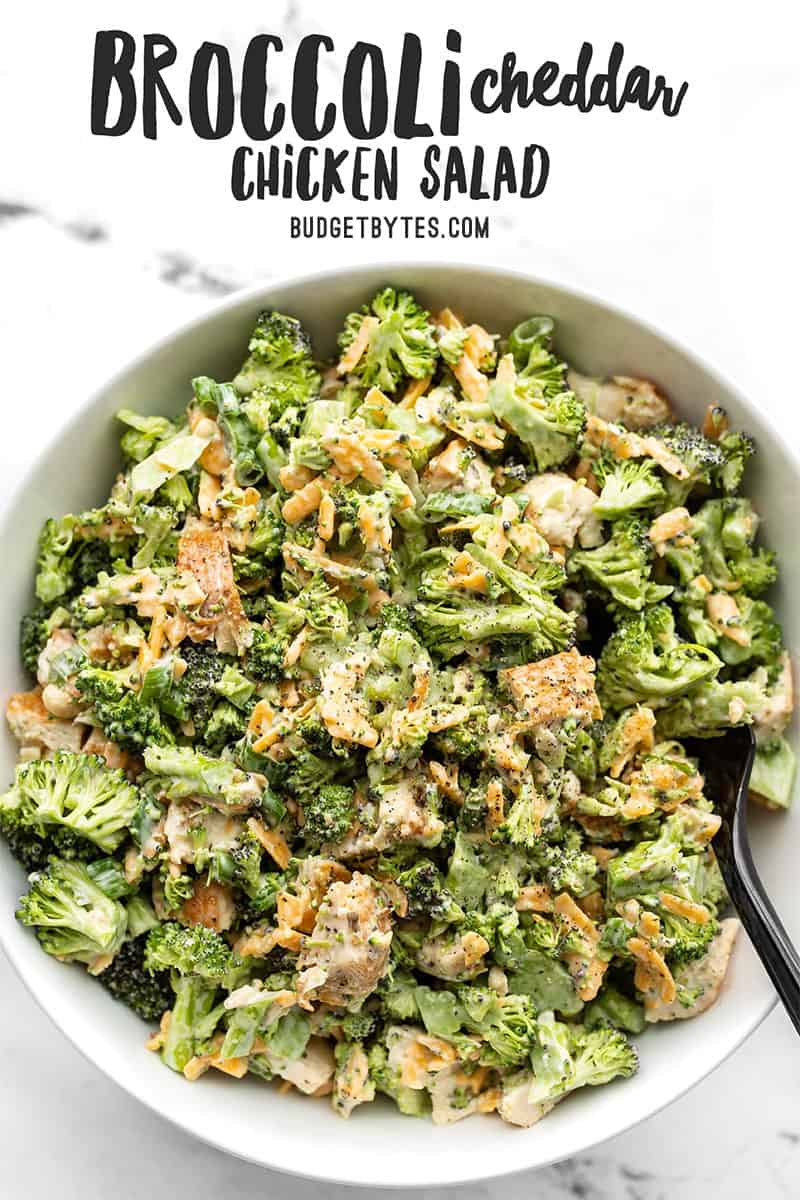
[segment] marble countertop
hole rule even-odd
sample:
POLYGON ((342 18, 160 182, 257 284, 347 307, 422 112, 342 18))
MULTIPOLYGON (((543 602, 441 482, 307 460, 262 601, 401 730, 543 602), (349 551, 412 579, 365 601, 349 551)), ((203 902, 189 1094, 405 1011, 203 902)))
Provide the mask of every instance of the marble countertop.
MULTIPOLYGON (((8 381, 33 387, 30 407, 6 394, 7 435, 0 447, 0 505, 20 474, 40 428, 59 424, 94 384, 139 347, 235 287, 284 272, 364 258, 426 258, 456 249, 464 258, 523 265, 535 273, 596 291, 648 317, 695 348, 771 411, 796 446, 795 396, 774 385, 780 374, 763 345, 792 346, 796 340, 794 285, 800 268, 794 211, 799 169, 784 147, 788 114, 800 112, 800 82, 779 29, 783 8, 764 5, 774 19, 769 40, 753 35, 744 5, 732 4, 724 63, 718 60, 714 22, 694 5, 691 41, 664 25, 652 30, 634 4, 619 4, 621 32, 608 30, 583 3, 553 26, 558 44, 580 41, 586 21, 596 39, 625 36, 641 57, 693 82, 686 114, 669 126, 618 121, 595 147, 587 125, 551 126, 559 170, 542 201, 496 206, 490 241, 459 244, 292 242, 288 237, 289 203, 237 207, 228 195, 221 160, 198 179, 205 148, 182 138, 169 150, 146 148, 140 138, 112 151, 86 134, 87 59, 94 29, 110 24, 105 6, 91 0, 79 14, 51 13, 51 39, 38 49, 40 67, 64 82, 58 114, 43 95, 31 93, 24 118, 4 139, 5 174, 0 188, 0 329, 8 381), (58 126, 46 159, 29 148, 49 119, 58 126), (79 63, 68 79, 63 64, 71 53, 79 63)), ((0 1026, 0 1126, 4 1148, 2 1194, 34 1200, 110 1195, 165 1200, 189 1187, 196 1200, 271 1195, 308 1200, 320 1187, 242 1164, 187 1138, 139 1106, 82 1059, 35 1006, 8 964, 0 956, 0 987, 6 1019, 0 1026)), ((464 1198, 536 1194, 544 1200, 698 1200, 710 1192, 730 1200, 797 1196, 800 1177, 800 1048, 786 1016, 777 1010, 716 1073, 666 1111, 590 1153, 531 1175, 456 1190, 464 1198)), ((166 26, 193 47, 204 37, 234 40, 257 30, 242 0, 228 6, 224 21, 208 2, 166 22, 159 6, 147 0, 136 9, 137 28, 166 26)), ((269 23, 289 39, 316 27, 313 3, 279 0, 269 23)), ((444 27, 414 0, 399 27, 386 18, 383 32, 444 27)), ((25 80, 25 55, 0 67, 0 94, 16 95, 25 80)), ((38 17, 36 4, 15 16, 19 46, 33 38, 38 17)), ((358 5, 341 5, 342 45, 353 41, 358 5)), ((490 35, 479 54, 485 62, 504 49, 503 38, 490 35)), ((329 1187, 323 1193, 335 1197, 350 1189, 329 1187)), ((519 124, 514 137, 531 140, 519 124)))

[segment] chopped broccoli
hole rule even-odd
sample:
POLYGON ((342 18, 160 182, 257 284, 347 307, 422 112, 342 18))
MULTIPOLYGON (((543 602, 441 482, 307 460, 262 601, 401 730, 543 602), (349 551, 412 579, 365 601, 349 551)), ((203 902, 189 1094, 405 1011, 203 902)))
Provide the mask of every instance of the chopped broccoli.
POLYGON ((733 725, 752 723, 767 702, 768 694, 763 684, 754 679, 745 678, 740 680, 726 680, 710 679, 692 688, 675 702, 659 710, 657 716, 657 728, 660 736, 667 738, 714 736, 733 725))
POLYGON ((109 852, 114 851, 125 838, 138 804, 137 790, 127 779, 122 770, 112 770, 97 756, 58 749, 51 759, 34 760, 17 766, 14 787, 0 801, 0 810, 16 810, 18 824, 47 833, 50 826, 59 826, 109 852))
POLYGON ((193 974, 210 981, 221 983, 232 975, 238 968, 238 961, 230 948, 218 933, 201 925, 186 927, 170 921, 158 926, 148 933, 144 962, 147 969, 153 971, 174 970, 182 974, 193 974))
POLYGON ((405 377, 420 379, 434 372, 438 355, 436 339, 428 312, 421 308, 410 293, 387 287, 375 295, 370 303, 359 312, 349 314, 339 338, 339 348, 345 353, 358 333, 366 316, 375 322, 370 329, 367 347, 354 367, 354 371, 365 387, 376 387, 387 393, 395 393, 405 377))
POLYGON ((522 782, 519 791, 503 821, 493 836, 494 840, 506 841, 511 845, 528 849, 532 849, 543 835, 543 820, 546 810, 546 800, 537 789, 532 779, 527 779, 522 782))
POLYGON ((283 677, 283 662, 289 640, 279 633, 274 633, 254 624, 252 628, 252 642, 247 652, 246 667, 249 674, 259 681, 276 682, 283 677))
POLYGON ((172 1070, 182 1072, 190 1060, 207 1045, 222 1015, 222 1006, 215 1007, 217 984, 210 984, 202 977, 191 975, 183 976, 173 975, 171 982, 175 993, 164 1043, 161 1050, 162 1061, 172 1070))
POLYGON ((229 761, 203 755, 189 747, 150 746, 144 752, 145 764, 150 772, 160 777, 160 783, 165 795, 171 799, 183 799, 189 797, 205 797, 233 807, 250 807, 259 802, 263 791, 262 783, 254 776, 242 770, 229 761))
POLYGON ((571 644, 574 634, 574 616, 560 608, 547 592, 560 586, 564 575, 556 565, 552 571, 542 569, 534 576, 524 574, 477 544, 469 543, 465 549, 486 572, 487 580, 495 585, 495 595, 505 590, 510 594, 510 603, 499 603, 461 596, 443 580, 439 581, 433 573, 420 591, 436 598, 436 603, 418 603, 415 610, 415 624, 427 646, 444 658, 451 658, 467 650, 472 644, 495 640, 517 639, 531 659, 564 650, 571 644))
POLYGON ((156 705, 144 699, 127 685, 123 673, 98 667, 86 667, 80 671, 75 680, 76 687, 90 706, 92 714, 107 738, 126 749, 139 750, 148 745, 168 745, 174 743, 174 736, 156 705))
POLYGON ((29 891, 22 897, 16 914, 21 923, 35 928, 38 939, 46 952, 64 961, 79 961, 102 971, 105 960, 114 956, 124 941, 127 924, 127 914, 123 905, 107 896, 95 882, 83 864, 52 858, 46 869, 31 876, 29 891))
POLYGON ((594 513, 603 519, 614 519, 642 508, 649 508, 661 501, 665 495, 657 464, 651 459, 638 460, 630 459, 604 461, 601 457, 593 465, 593 471, 602 488, 600 495, 594 506, 594 513))
POLYGON ((32 675, 36 675, 39 656, 49 638, 51 630, 50 610, 46 605, 38 604, 21 618, 19 635, 20 655, 24 667, 32 675))
POLYGON ((620 1030, 604 1027, 587 1030, 580 1026, 570 1026, 555 1020, 552 1013, 541 1013, 538 1018, 536 1043, 531 1055, 533 1074, 528 1100, 532 1104, 556 1101, 571 1091, 586 1085, 593 1086, 604 1084, 619 1076, 628 1077, 636 1071, 639 1062, 636 1051, 620 1030))
POLYGON ((327 784, 320 787, 318 791, 308 793, 303 800, 303 836, 310 845, 317 846, 324 843, 335 843, 343 838, 353 823, 355 816, 354 792, 352 788, 333 784, 327 784))
POLYGON ((75 580, 72 570, 75 553, 73 547, 75 527, 78 519, 72 515, 68 515, 58 520, 48 519, 43 526, 39 539, 35 588, 37 600, 43 604, 52 604, 70 593, 74 586, 75 580))
POLYGON ((538 471, 546 471, 562 464, 575 454, 585 425, 586 413, 584 405, 572 392, 566 391, 543 397, 540 391, 541 378, 535 374, 528 377, 524 372, 515 383, 494 379, 489 386, 488 403, 495 418, 514 433, 527 449, 538 471))
POLYGON ((235 391, 247 398, 244 408, 246 418, 257 432, 265 435, 279 418, 293 409, 301 409, 319 392, 320 376, 312 360, 310 338, 300 323, 294 318, 275 312, 263 312, 259 317, 249 343, 249 355, 233 381, 235 391))
POLYGON ((713 679, 722 667, 722 662, 711 650, 700 645, 680 641, 676 635, 674 618, 670 609, 662 603, 624 619, 606 643, 600 656, 597 672, 598 692, 603 705, 619 710, 641 702, 655 708, 664 706, 705 680, 713 679))
POLYGON ((363 1042, 375 1033, 380 1023, 380 1017, 376 1012, 369 1010, 348 1013, 342 1021, 342 1029, 346 1039, 350 1041, 363 1042))
POLYGON ((423 859, 412 866, 396 875, 396 882, 404 891, 407 897, 409 916, 429 916, 432 920, 448 922, 463 920, 463 912, 446 887, 443 878, 434 863, 427 859, 423 859))
POLYGON ((613 602, 624 609, 640 611, 648 605, 657 603, 670 595, 673 588, 655 583, 650 577, 653 557, 653 546, 647 535, 647 527, 637 516, 621 517, 613 523, 611 536, 608 541, 593 549, 572 551, 569 561, 570 575, 583 575, 589 584, 608 592, 613 602))
POLYGON ((652 435, 658 437, 686 468, 687 477, 681 481, 671 475, 665 482, 671 504, 682 504, 698 485, 710 486, 727 462, 726 452, 716 443, 710 440, 697 428, 684 423, 671 425, 659 425, 651 431, 652 435))
POLYGON ((598 996, 587 1005, 583 1019, 584 1026, 588 1031, 598 1027, 609 1026, 637 1036, 644 1031, 646 1024, 643 1005, 625 995, 611 984, 604 984, 598 996))
POLYGON ((140 935, 123 943, 112 962, 98 977, 100 981, 115 998, 125 1004, 147 1022, 156 1022, 171 1005, 173 995, 167 971, 149 971, 144 962, 146 935, 140 935))

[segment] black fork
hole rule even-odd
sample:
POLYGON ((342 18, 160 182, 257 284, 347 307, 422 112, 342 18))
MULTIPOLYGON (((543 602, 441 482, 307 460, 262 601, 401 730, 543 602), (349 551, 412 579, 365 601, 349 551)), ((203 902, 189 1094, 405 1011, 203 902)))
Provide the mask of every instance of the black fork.
POLYGON ((747 830, 747 792, 756 746, 751 727, 741 726, 730 729, 723 736, 706 739, 683 739, 691 756, 697 758, 706 782, 706 792, 723 821, 713 843, 730 898, 744 926, 796 1029, 800 1034, 800 957, 767 895, 753 862, 747 830))

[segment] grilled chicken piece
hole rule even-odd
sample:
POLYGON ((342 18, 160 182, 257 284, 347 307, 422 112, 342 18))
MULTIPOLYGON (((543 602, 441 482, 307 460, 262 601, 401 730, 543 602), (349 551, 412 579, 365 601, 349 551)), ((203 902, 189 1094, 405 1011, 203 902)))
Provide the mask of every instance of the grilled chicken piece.
POLYGON ((572 547, 577 539, 581 547, 588 548, 600 545, 603 540, 601 523, 592 510, 597 497, 589 487, 576 481, 564 473, 550 472, 535 476, 519 490, 530 497, 525 514, 551 547, 572 547))
POLYGON ((497 1107, 497 1111, 501 1118, 508 1123, 525 1128, 532 1126, 548 1114, 554 1106, 554 1102, 531 1103, 528 1098, 533 1077, 529 1071, 509 1077, 503 1081, 502 1094, 497 1107))
POLYGON ((581 375, 574 371, 568 371, 567 384, 584 403, 588 411, 607 421, 618 422, 633 430, 644 430, 673 419, 669 402, 650 381, 624 376, 613 376, 608 382, 581 375))
POLYGON ((504 670, 499 673, 502 681, 510 690, 518 709, 523 712, 533 725, 542 725, 571 716, 585 723, 602 717, 602 711, 595 691, 594 660, 574 648, 567 652, 563 652, 535 662, 504 670))
POLYGON ((677 988, 702 989, 695 1003, 685 1008, 677 997, 669 1003, 663 1002, 657 992, 645 996, 645 1014, 647 1022, 654 1022, 686 1019, 699 1015, 712 1006, 718 997, 724 981, 733 947, 740 928, 740 922, 735 918, 727 918, 721 922, 720 931, 710 944, 708 951, 704 956, 675 973, 677 988))
POLYGON ((457 1122, 476 1113, 491 1113, 496 1107, 501 1094, 498 1088, 487 1087, 489 1072, 483 1067, 468 1073, 457 1063, 437 1073, 430 1089, 432 1122, 436 1125, 444 1125, 457 1122))
POLYGON ((373 1100, 375 1096, 375 1086, 370 1079, 367 1056, 361 1044, 354 1043, 348 1050, 344 1061, 337 1067, 333 1088, 333 1107, 340 1116, 347 1118, 359 1104, 373 1100))
POLYGON ((471 979, 484 970, 486 965, 483 960, 490 947, 485 938, 473 931, 459 934, 454 934, 447 932, 425 940, 416 955, 416 961, 419 969, 438 978, 450 981, 471 979))
POLYGON ((309 1001, 315 999, 338 1008, 357 1004, 373 992, 387 967, 392 936, 390 911, 370 876, 355 872, 349 882, 336 881, 328 889, 319 910, 313 931, 298 959, 298 995, 309 1001))
POLYGON ((20 756, 23 760, 39 757, 44 757, 58 749, 80 751, 87 727, 66 720, 53 717, 43 702, 41 687, 12 695, 7 703, 6 716, 12 733, 21 746, 20 756))
POLYGON ((271 1069, 275 1074, 289 1082, 301 1092, 307 1095, 322 1095, 329 1091, 335 1068, 335 1063, 332 1044, 326 1039, 311 1036, 303 1054, 299 1059, 289 1060, 270 1053, 269 1044, 264 1052, 271 1069))
POLYGON ((405 842, 424 844, 433 844, 442 832, 443 823, 426 804, 426 781, 417 773, 400 776, 397 781, 383 789, 377 813, 377 824, 367 832, 360 831, 358 825, 335 849, 335 858, 344 860, 360 858, 379 852, 395 844, 405 842))
POLYGON ((244 612, 234 577, 228 542, 222 530, 207 525, 201 520, 189 518, 181 534, 178 547, 177 571, 190 573, 205 595, 205 599, 188 627, 188 636, 194 643, 214 639, 219 650, 224 653, 237 654, 247 647, 252 639, 250 624, 244 612))
POLYGON ((188 925, 202 925, 217 932, 223 932, 231 928, 236 914, 236 910, 231 887, 215 882, 208 883, 198 879, 194 884, 193 895, 181 905, 176 914, 177 919, 188 925))

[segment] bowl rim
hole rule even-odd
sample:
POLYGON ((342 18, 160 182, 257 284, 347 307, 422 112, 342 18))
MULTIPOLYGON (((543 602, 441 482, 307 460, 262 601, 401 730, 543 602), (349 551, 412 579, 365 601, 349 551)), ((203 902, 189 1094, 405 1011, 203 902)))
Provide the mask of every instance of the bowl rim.
MULTIPOLYGON (((348 272, 381 271, 389 281, 395 272, 406 274, 433 267, 444 273, 486 272, 493 276, 526 283, 595 305, 615 316, 634 323, 734 396, 746 412, 752 412, 771 437, 777 440, 800 476, 800 454, 782 438, 772 412, 761 410, 715 366, 708 363, 701 355, 650 321, 588 289, 504 265, 494 265, 467 257, 454 259, 402 259, 341 263, 319 270, 280 274, 248 285, 212 301, 156 339, 146 343, 88 394, 52 436, 43 440, 16 485, 4 499, 0 513, 0 542, 10 533, 13 514, 54 445, 70 431, 79 427, 88 413, 104 395, 175 341, 215 318, 250 301, 267 301, 270 293, 283 288, 323 284, 348 272)), ((166 1107, 142 1085, 111 1071, 93 1051, 73 1037, 28 981, 21 961, 5 937, 0 921, 0 948, 33 1001, 84 1059, 134 1099, 184 1133, 239 1160, 286 1176, 353 1187, 386 1189, 458 1186, 516 1176, 565 1160, 557 1154, 527 1166, 495 1164, 489 1171, 461 1173, 456 1165, 446 1181, 439 1177, 412 1183, 375 1178, 358 1180, 315 1169, 312 1161, 301 1170, 244 1153, 221 1139, 192 1127, 190 1113, 184 1116, 166 1107)), ((638 1126, 671 1105, 716 1071, 757 1029, 777 1004, 777 996, 773 990, 739 1027, 728 1048, 713 1066, 669 1096, 619 1127, 588 1139, 570 1153, 582 1154, 638 1126)))

